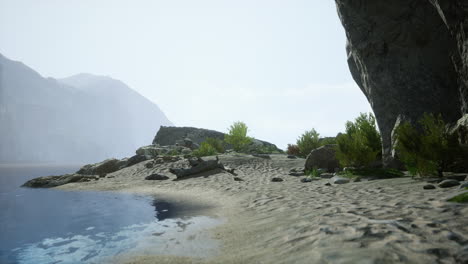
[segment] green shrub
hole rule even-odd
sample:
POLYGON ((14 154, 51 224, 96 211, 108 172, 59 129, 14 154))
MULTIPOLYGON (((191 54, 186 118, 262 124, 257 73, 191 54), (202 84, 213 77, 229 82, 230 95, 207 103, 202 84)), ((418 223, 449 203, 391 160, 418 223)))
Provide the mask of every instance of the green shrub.
POLYGON ((468 192, 463 192, 465 193, 462 193, 448 200, 450 202, 464 203, 468 203, 468 192))
POLYGON ((380 179, 389 178, 393 178, 402 177, 404 176, 403 172, 400 171, 395 169, 383 168, 359 168, 353 169, 349 168, 345 171, 338 173, 342 176, 348 177, 352 178, 358 176, 377 178, 382 178, 380 179))
POLYGON ((217 153, 217 151, 213 146, 206 142, 202 142, 200 145, 200 147, 192 153, 194 156, 199 157, 209 156, 216 155, 217 153))
POLYGON ((354 122, 348 121, 346 124, 346 133, 338 135, 336 139, 337 143, 337 147, 336 156, 342 166, 347 167, 345 166, 363 167, 367 166, 372 162, 378 159, 378 157, 381 153, 381 137, 377 129, 374 116, 370 112, 369 114, 361 113, 355 120, 354 122))
POLYGON ((299 148, 297 145, 293 144, 288 144, 287 147, 287 154, 290 155, 299 156, 300 153, 299 148))
POLYGON ((244 150, 246 146, 252 142, 252 138, 248 137, 247 134, 248 128, 246 124, 242 122, 238 121, 240 122, 236 122, 232 125, 230 127, 229 131, 227 135, 225 135, 225 142, 232 145, 234 150, 238 152, 244 150))
POLYGON ((304 157, 306 157, 312 150, 317 148, 320 147, 319 138, 319 133, 314 129, 309 130, 311 131, 305 131, 297 140, 296 145, 298 146, 299 150, 299 156, 304 157))
POLYGON ((224 153, 225 151, 223 141, 219 139, 215 138, 207 138, 206 137, 205 142, 210 145, 219 153, 224 153))
POLYGON ((450 162, 460 150, 457 140, 453 137, 451 137, 445 123, 440 115, 436 116, 425 113, 418 123, 418 127, 413 126, 410 122, 403 122, 396 130, 396 137, 397 141, 396 148, 400 160, 404 163, 408 170, 413 176, 418 175, 423 177, 437 175, 442 177, 442 171, 447 168, 450 162))
POLYGON ((322 172, 321 170, 316 168, 312 168, 311 170, 305 171, 305 174, 309 177, 321 177, 319 176, 323 173, 322 172))
POLYGON ((337 144, 337 142, 336 137, 324 137, 326 138, 321 138, 319 141, 319 142, 321 146, 326 145, 337 144))

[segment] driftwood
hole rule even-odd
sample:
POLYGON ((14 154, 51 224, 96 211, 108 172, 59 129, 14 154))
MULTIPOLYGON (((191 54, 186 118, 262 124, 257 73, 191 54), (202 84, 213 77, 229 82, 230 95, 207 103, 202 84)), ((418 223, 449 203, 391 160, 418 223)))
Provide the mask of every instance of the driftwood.
POLYGON ((234 169, 229 168, 225 168, 223 164, 219 162, 219 158, 217 157, 216 156, 216 160, 208 160, 206 161, 200 158, 194 159, 189 159, 188 161, 191 167, 189 168, 172 168, 171 167, 170 172, 176 175, 177 179, 185 178, 201 173, 217 169, 220 169, 228 172, 232 174, 233 174, 234 170, 234 169))

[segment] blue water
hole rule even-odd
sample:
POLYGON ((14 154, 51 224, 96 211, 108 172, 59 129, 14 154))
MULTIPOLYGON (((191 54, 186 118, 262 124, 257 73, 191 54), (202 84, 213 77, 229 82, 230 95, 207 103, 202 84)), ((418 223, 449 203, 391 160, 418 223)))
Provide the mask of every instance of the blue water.
POLYGON ((153 197, 119 193, 82 191, 78 192, 46 189, 19 188, 28 179, 41 176, 66 174, 75 171, 79 166, 0 166, 0 263, 101 263, 121 254, 168 254, 203 257, 212 254, 217 246, 217 242, 205 235, 201 230, 220 223, 216 219, 200 216, 181 219, 172 217, 175 208, 170 204, 153 197))

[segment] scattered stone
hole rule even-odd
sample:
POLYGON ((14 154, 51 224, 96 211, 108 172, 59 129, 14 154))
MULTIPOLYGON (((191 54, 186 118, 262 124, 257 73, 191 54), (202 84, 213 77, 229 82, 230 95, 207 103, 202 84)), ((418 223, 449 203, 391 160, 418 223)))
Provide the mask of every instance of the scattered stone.
POLYGON ((360 176, 359 176, 355 178, 354 178, 353 182, 361 182, 361 180, 362 180, 360 176))
POLYGON ((311 182, 312 182, 312 179, 309 177, 305 177, 307 178, 303 178, 300 180, 302 183, 311 182))
POLYGON ((436 186, 432 184, 426 184, 428 185, 424 185, 423 188, 423 189, 427 190, 432 189, 436 189, 436 186))
POLYGON ((339 167, 339 163, 335 156, 336 150, 336 145, 325 145, 315 149, 311 151, 309 155, 307 156, 305 166, 305 170, 311 170, 314 168, 325 168, 329 172, 334 172, 335 168, 339 167))
POLYGON ((287 155, 287 158, 290 159, 296 159, 298 158, 294 155, 287 155))
POLYGON ((137 155, 147 156, 153 158, 166 153, 167 151, 167 150, 155 145, 149 145, 147 146, 143 146, 137 149, 136 152, 137 155))
POLYGON ((24 183, 21 187, 40 188, 50 188, 74 182, 88 182, 92 180, 97 180, 100 178, 94 175, 71 174, 65 174, 67 175, 55 176, 50 176, 35 178, 24 183))
POLYGON ((154 166, 153 162, 149 162, 145 164, 145 167, 149 169, 153 168, 154 166))
POLYGON ((238 177, 234 177, 234 181, 244 181, 242 178, 238 177))
POLYGON ((150 175, 146 177, 145 176, 145 180, 165 180, 169 179, 169 177, 164 175, 157 174, 154 174, 150 175))
POLYGON ((235 175, 236 175, 235 170, 235 169, 228 166, 224 166, 224 170, 229 173, 235 175))
POLYGON ((283 179, 278 177, 275 177, 271 179, 271 182, 283 182, 284 180, 283 179))
POLYGON ((331 186, 331 183, 328 182, 324 185, 327 186, 331 186))
POLYGON ((119 160, 117 159, 108 159, 98 163, 85 165, 76 172, 77 174, 86 175, 96 175, 105 176, 106 174, 114 172, 120 169, 119 166, 119 160))
POLYGON ((447 179, 449 180, 444 180, 437 185, 441 188, 447 188, 456 186, 460 185, 460 182, 456 180, 455 180, 447 179))
POLYGON ((334 177, 330 179, 333 184, 345 184, 350 182, 351 181, 347 178, 340 177, 338 176, 334 176, 334 177))
POLYGON ((467 188, 468 188, 468 182, 466 182, 460 185, 460 189, 467 188))
POLYGON ((292 176, 298 177, 299 176, 305 176, 305 173, 303 172, 290 172, 289 175, 292 176))
POLYGON ((334 177, 335 176, 334 173, 322 173, 321 175, 320 173, 320 178, 325 179, 330 179, 334 177))

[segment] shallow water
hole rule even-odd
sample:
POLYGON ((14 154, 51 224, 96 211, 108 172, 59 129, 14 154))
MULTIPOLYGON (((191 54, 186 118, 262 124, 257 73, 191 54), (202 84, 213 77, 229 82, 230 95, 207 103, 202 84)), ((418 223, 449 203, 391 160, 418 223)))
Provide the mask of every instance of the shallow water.
POLYGON ((76 171, 79 166, 0 166, 0 263, 100 263, 111 257, 123 254, 127 255, 150 254, 166 254, 203 257, 215 254, 219 242, 212 239, 201 230, 220 224, 220 220, 203 216, 181 217, 173 212, 176 208, 170 204, 152 197, 109 192, 76 192, 46 189, 18 188, 26 180, 40 176, 64 174, 76 171), (176 214, 180 218, 173 218, 176 214))

